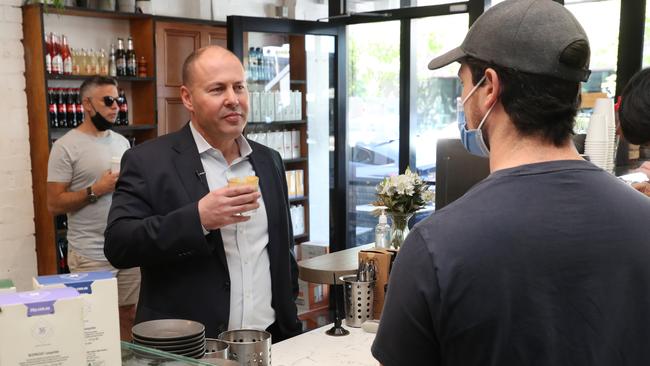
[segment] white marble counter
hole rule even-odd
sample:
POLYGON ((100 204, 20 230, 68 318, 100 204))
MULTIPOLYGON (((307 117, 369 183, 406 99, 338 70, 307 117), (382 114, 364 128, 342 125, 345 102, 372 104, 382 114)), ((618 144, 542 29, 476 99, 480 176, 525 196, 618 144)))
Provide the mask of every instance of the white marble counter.
POLYGON ((375 337, 375 333, 367 333, 360 328, 344 327, 350 331, 350 335, 339 337, 328 336, 325 332, 333 326, 329 324, 298 336, 272 345, 272 366, 309 366, 320 365, 329 366, 333 365, 364 366, 377 366, 378 362, 371 355, 370 347, 375 337))

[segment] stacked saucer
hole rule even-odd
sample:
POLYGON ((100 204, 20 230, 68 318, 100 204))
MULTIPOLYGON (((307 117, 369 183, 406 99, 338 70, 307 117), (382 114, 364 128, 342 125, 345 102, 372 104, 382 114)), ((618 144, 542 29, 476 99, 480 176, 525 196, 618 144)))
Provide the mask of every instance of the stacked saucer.
POLYGON ((191 358, 202 358, 205 353, 205 327, 200 323, 194 321, 178 319, 160 319, 139 323, 132 328, 132 335, 134 344, 167 352, 191 358))

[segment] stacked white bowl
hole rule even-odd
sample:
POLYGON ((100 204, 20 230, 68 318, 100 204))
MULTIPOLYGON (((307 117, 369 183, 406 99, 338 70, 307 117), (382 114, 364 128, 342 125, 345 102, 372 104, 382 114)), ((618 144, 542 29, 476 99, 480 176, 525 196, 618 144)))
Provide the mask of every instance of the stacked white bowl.
POLYGON ((605 98, 597 99, 590 119, 585 142, 585 149, 584 153, 588 156, 590 161, 597 166, 609 172, 613 172, 615 165, 616 139, 615 128, 614 103, 612 99, 605 98))

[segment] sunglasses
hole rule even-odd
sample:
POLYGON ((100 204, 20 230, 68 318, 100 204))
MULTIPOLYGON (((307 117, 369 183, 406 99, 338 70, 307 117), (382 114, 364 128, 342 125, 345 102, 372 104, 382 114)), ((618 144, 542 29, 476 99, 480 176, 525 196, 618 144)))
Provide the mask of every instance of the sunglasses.
POLYGON ((111 106, 112 108, 113 103, 117 103, 118 106, 120 106, 124 104, 124 101, 119 97, 115 98, 111 96, 104 96, 102 99, 105 106, 110 108, 111 106))

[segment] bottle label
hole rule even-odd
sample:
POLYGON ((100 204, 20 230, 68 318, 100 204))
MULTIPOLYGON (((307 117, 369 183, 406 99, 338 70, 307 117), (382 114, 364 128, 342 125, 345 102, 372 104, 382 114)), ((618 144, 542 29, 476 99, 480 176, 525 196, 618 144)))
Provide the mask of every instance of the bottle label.
POLYGON ((52 73, 56 74, 60 74, 63 72, 62 67, 62 59, 60 55, 55 55, 52 59, 52 73))
POLYGON ((64 61, 63 66, 64 74, 70 75, 70 73, 71 75, 73 70, 72 63, 72 59, 69 57, 67 57, 64 61))
POLYGON ((52 72, 52 61, 51 56, 48 52, 45 56, 46 70, 48 74, 51 74, 52 72))

